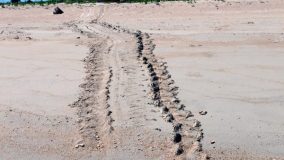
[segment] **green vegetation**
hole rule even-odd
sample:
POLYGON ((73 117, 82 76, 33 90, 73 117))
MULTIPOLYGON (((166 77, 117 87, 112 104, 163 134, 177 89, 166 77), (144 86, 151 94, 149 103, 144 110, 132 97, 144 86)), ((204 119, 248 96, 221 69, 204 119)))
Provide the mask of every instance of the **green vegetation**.
POLYGON ((47 1, 38 1, 36 2, 29 1, 25 2, 21 2, 11 3, 12 2, 0 3, 0 4, 2 7, 3 8, 6 6, 4 5, 9 6, 23 6, 28 4, 29 5, 38 5, 42 6, 45 5, 52 4, 51 2, 47 1))
MULTIPOLYGON (((0 5, 3 7, 5 5, 22 6, 27 4, 32 5, 41 5, 41 6, 45 5, 61 3, 65 3, 69 4, 76 3, 95 3, 99 2, 110 3, 116 2, 117 3, 143 3, 147 4, 150 3, 154 3, 159 4, 159 2, 172 1, 176 1, 174 0, 46 0, 38 1, 34 2, 30 0, 26 0, 25 2, 17 2, 13 3, 9 2, 3 3, 0 2, 0 5)), ((196 0, 183 0, 181 1, 185 1, 189 3, 196 3, 196 0)))

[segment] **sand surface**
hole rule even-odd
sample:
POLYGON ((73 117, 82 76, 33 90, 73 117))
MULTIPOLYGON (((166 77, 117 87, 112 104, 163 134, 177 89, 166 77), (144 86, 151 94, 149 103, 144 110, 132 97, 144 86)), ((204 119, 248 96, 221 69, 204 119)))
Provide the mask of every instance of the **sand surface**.
POLYGON ((66 12, 61 15, 52 15, 53 6, 43 6, 9 7, 1 9, 0 28, 0 124, 0 159, 205 159, 209 157, 213 159, 284 159, 284 75, 283 71, 284 49, 284 4, 281 0, 267 1, 247 0, 229 0, 225 2, 199 0, 195 5, 183 2, 166 2, 159 4, 114 4, 58 5, 66 12), (175 143, 176 134, 181 134, 182 141, 175 143), (207 115, 200 115, 199 111, 207 111, 207 115), (193 116, 188 116, 191 110, 193 116), (169 111, 165 113, 165 106, 169 111))
MULTIPOLYGON (((18 24, 2 24, 1 30, 2 32, 0 46, 1 51, 0 56, 1 65, 0 66, 0 89, 1 96, 0 101, 1 127, 1 144, 0 159, 72 159, 80 154, 72 154, 75 141, 80 137, 78 133, 75 121, 77 118, 76 111, 68 106, 78 97, 80 89, 79 90, 78 85, 83 82, 84 72, 82 59, 86 56, 88 48, 84 46, 78 46, 76 38, 77 34, 71 31, 59 27, 54 24, 49 26, 42 24, 36 24, 29 26, 18 24)), ((5 23, 5 20, 0 21, 5 23)))

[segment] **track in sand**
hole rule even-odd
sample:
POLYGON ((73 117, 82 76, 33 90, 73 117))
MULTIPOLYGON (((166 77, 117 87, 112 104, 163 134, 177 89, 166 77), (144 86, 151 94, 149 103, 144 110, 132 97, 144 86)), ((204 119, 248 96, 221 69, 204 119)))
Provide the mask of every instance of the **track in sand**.
POLYGON ((165 159, 174 159, 191 158, 206 159, 206 155, 202 153, 202 146, 200 142, 203 136, 202 129, 200 129, 200 122, 193 118, 192 113, 184 109, 185 107, 177 97, 178 91, 178 87, 174 86, 174 81, 167 70, 166 63, 158 60, 153 53, 155 47, 149 35, 140 31, 132 31, 128 29, 97 21, 103 13, 101 9, 98 17, 88 22, 84 21, 77 21, 67 24, 74 30, 89 38, 89 43, 90 51, 88 56, 84 59, 86 71, 85 83, 81 85, 83 90, 80 97, 72 106, 78 108, 78 123, 82 139, 78 141, 76 147, 98 151, 100 159, 150 159, 154 158, 165 159))

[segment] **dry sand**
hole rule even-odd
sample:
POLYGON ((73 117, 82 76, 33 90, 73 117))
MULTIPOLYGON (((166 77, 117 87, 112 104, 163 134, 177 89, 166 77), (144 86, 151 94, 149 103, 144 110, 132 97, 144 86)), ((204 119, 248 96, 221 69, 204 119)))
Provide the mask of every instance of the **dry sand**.
POLYGON ((0 68, 1 81, 0 86, 1 129, 1 144, 0 159, 71 159, 78 156, 72 153, 75 141, 80 136, 77 131, 75 120, 77 120, 76 111, 68 106, 78 97, 79 90, 78 85, 83 82, 84 73, 83 64, 80 60, 84 58, 89 49, 84 46, 78 46, 76 38, 78 34, 60 27, 55 24, 32 24, 35 19, 26 22, 32 23, 28 25, 22 24, 20 16, 15 16, 14 23, 9 23, 10 18, 1 20, 1 36, 0 55, 1 59, 0 68))
POLYGON ((52 15, 53 6, 36 7, 8 7, 0 10, 0 119, 1 123, 0 144, 0 159, 184 159, 205 159, 207 154, 212 159, 284 159, 284 76, 283 72, 284 30, 284 3, 280 0, 269 1, 245 0, 225 1, 200 1, 194 5, 183 2, 166 2, 159 5, 151 4, 136 4, 58 5, 66 12, 61 15, 52 15), (175 144, 172 139, 181 133, 182 141, 175 144), (163 107, 170 109, 168 113, 161 113, 163 107), (200 115, 199 111, 207 111, 207 115, 200 115), (189 111, 193 113, 194 117, 188 117, 189 111), (182 155, 175 155, 177 151, 182 151, 182 155))

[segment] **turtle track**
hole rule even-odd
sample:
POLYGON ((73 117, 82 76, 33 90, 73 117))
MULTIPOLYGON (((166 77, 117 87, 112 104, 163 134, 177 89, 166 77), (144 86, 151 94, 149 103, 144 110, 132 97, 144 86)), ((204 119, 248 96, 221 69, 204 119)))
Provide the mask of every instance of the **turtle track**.
MULTIPOLYGON (((172 124, 173 133, 172 142, 172 146, 168 147, 168 151, 172 152, 173 158, 175 155, 177 159, 193 159, 204 159, 209 158, 202 151, 202 147, 201 142, 203 135, 200 122, 192 117, 195 116, 189 111, 185 107, 178 98, 178 89, 167 68, 167 63, 157 59, 153 52, 155 46, 149 34, 138 31, 140 30, 134 31, 118 26, 116 26, 103 22, 92 21, 90 24, 99 26, 113 32, 120 32, 133 36, 136 41, 137 62, 144 74, 147 78, 149 91, 149 99, 151 99, 154 106, 160 109, 161 115, 165 121, 172 124)), ((72 105, 78 107, 78 114, 80 118, 78 122, 80 127, 80 132, 85 143, 92 148, 100 149, 104 148, 104 144, 111 144, 106 141, 116 141, 110 138, 112 131, 116 129, 112 126, 112 111, 109 109, 115 109, 109 104, 110 94, 110 86, 113 74, 112 72, 112 68, 106 64, 107 55, 110 53, 112 44, 108 36, 102 36, 99 42, 90 42, 90 50, 89 54, 84 61, 86 65, 87 74, 85 83, 81 85, 83 91, 81 96, 78 101, 72 105)), ((97 40, 100 34, 91 29, 87 25, 79 27, 75 21, 71 26, 72 26, 74 30, 83 34, 92 40, 97 36, 97 40)))
POLYGON ((174 136, 172 140, 174 144, 175 151, 175 155, 176 155, 183 159, 184 158, 190 159, 194 158, 201 159, 208 159, 209 157, 202 152, 202 146, 201 142, 203 138, 203 131, 201 128, 201 124, 198 120, 193 118, 194 116, 191 111, 187 110, 185 105, 181 103, 178 97, 178 88, 175 83, 168 70, 167 63, 157 59, 154 54, 155 45, 149 34, 138 31, 132 31, 123 27, 114 25, 104 22, 94 22, 104 27, 112 30, 118 32, 122 32, 126 33, 131 34, 136 38, 137 44, 137 58, 140 63, 147 73, 149 77, 149 86, 151 89, 150 98, 152 99, 155 106, 160 108, 162 115, 167 122, 172 123, 174 136))
MULTIPOLYGON (((112 112, 109 108, 110 107, 109 103, 110 85, 113 75, 111 67, 105 65, 105 55, 109 54, 109 52, 112 46, 108 44, 110 40, 102 38, 101 40, 98 40, 89 44, 89 52, 87 56, 83 61, 85 65, 86 73, 85 82, 79 86, 83 89, 77 101, 76 101, 70 106, 77 108, 79 131, 82 137, 82 139, 78 141, 76 147, 80 146, 91 149, 101 150, 104 146, 104 142, 108 139, 108 135, 113 131, 112 122, 114 121, 111 116, 112 112)), ((89 37, 91 33, 81 30, 75 25, 70 25, 73 29, 89 37)))

